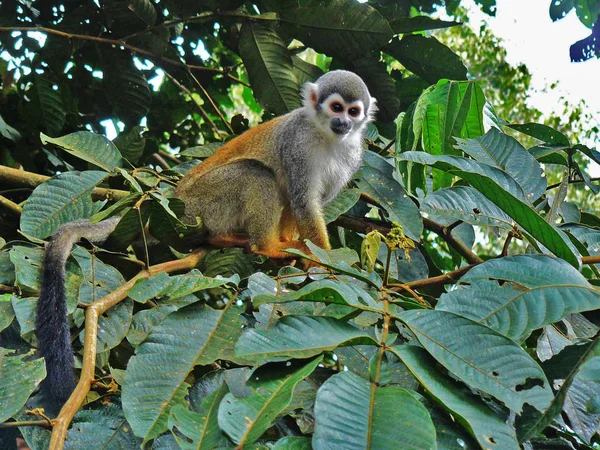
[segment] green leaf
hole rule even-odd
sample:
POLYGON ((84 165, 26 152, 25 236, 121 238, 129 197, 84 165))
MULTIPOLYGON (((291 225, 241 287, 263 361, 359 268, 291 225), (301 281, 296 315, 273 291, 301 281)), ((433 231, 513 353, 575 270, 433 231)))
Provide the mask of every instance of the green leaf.
POLYGON ((442 218, 446 223, 452 223, 459 220, 476 226, 487 226, 500 227, 507 230, 513 230, 513 220, 497 206, 475 189, 467 186, 458 186, 439 190, 427 195, 421 205, 421 212, 427 213, 434 221, 436 217, 442 218))
POLYGON ((115 115, 127 125, 131 127, 139 124, 140 120, 147 115, 152 101, 152 97, 149 85, 143 73, 134 66, 130 60, 121 61, 118 56, 117 61, 104 62, 103 69, 104 74, 103 83, 104 90, 108 101, 112 105, 115 115))
POLYGON ((302 365, 298 363, 285 366, 279 370, 275 370, 269 365, 254 372, 246 385, 252 390, 252 394, 243 398, 236 398, 230 393, 225 396, 219 408, 218 415, 218 422, 221 429, 241 448, 254 443, 271 425, 274 420, 291 402, 294 389, 301 381, 312 373, 321 361, 320 357, 302 365))
POLYGON ((325 207, 323 213, 324 219, 327 224, 334 221, 341 215, 349 210, 357 203, 360 198, 360 189, 346 189, 339 194, 330 202, 325 207))
MULTIPOLYGON (((564 379, 560 388, 554 397, 550 405, 542 414, 532 408, 526 408, 517 421, 517 432, 520 442, 527 440, 543 431, 561 412, 569 389, 579 369, 583 367, 587 362, 600 355, 600 336, 597 336, 587 347, 585 351, 577 355, 577 359, 570 365, 570 370, 564 379)), ((572 349, 568 346, 563 352, 567 353, 572 349)))
POLYGON ((54 88, 54 84, 49 80, 36 75, 35 80, 34 87, 32 91, 35 95, 31 107, 34 108, 33 115, 39 117, 39 121, 45 131, 51 135, 58 135, 63 128, 66 120, 66 110, 59 90, 54 88))
POLYGON ((169 412, 174 405, 183 404, 189 385, 186 381, 188 375, 196 365, 210 364, 220 358, 234 360, 230 355, 233 343, 242 331, 242 323, 238 308, 229 303, 223 311, 214 310, 201 304, 195 304, 168 315, 150 334, 143 344, 136 349, 136 354, 129 360, 123 387, 123 408, 136 436, 143 437, 145 443, 166 431, 169 412))
POLYGON ((522 190, 514 180, 506 173, 494 167, 479 163, 469 159, 451 156, 439 156, 435 157, 422 152, 405 152, 398 156, 399 159, 418 162, 424 164, 430 165, 461 177, 498 206, 551 252, 577 268, 581 265, 576 251, 566 235, 560 230, 548 223, 527 204, 522 190))
POLYGON ((495 397, 512 410, 521 411, 524 403, 529 403, 539 410, 545 410, 552 400, 552 391, 544 373, 537 363, 515 342, 487 327, 465 318, 445 311, 421 310, 403 311, 398 317, 414 333, 421 345, 440 363, 461 380, 472 388, 481 390, 495 397))
POLYGON ((416 31, 420 31, 446 28, 461 25, 461 22, 451 21, 446 21, 425 16, 416 16, 412 17, 401 17, 395 18, 389 21, 391 27, 394 33, 397 34, 411 33, 416 31))
POLYGON ((330 351, 341 345, 368 344, 375 344, 374 339, 364 331, 341 320, 325 317, 285 316, 274 326, 268 329, 251 329, 242 334, 235 346, 235 355, 245 360, 252 361, 257 363, 267 361, 279 361, 292 358, 308 358, 319 354, 325 351, 330 351))
POLYGON ((72 424, 68 431, 65 443, 64 450, 97 449, 128 449, 139 448, 141 444, 141 440, 135 437, 131 429, 124 416, 120 405, 112 403, 104 403, 95 409, 83 410, 78 412, 73 419, 72 424))
POLYGON ((385 51, 395 58, 405 67, 431 84, 437 83, 440 79, 463 80, 467 80, 467 70, 459 56, 454 53, 450 48, 440 42, 434 37, 427 37, 417 34, 405 35, 401 40, 394 40, 386 46, 385 51))
POLYGON ((146 140, 143 136, 144 127, 139 126, 135 126, 119 134, 113 141, 119 152, 123 157, 133 163, 138 163, 144 151, 146 143, 146 140))
POLYGON ((255 296, 252 300, 253 304, 257 306, 269 303, 284 303, 298 301, 320 302, 331 304, 331 303, 350 306, 360 310, 376 312, 383 312, 383 304, 375 300, 366 292, 357 286, 332 280, 321 280, 309 284, 297 291, 288 292, 282 296, 278 296, 270 294, 260 294, 255 296))
POLYGON ((78 302, 87 305, 96 300, 98 300, 112 292, 124 284, 125 280, 119 271, 113 267, 104 263, 98 257, 91 255, 82 247, 76 245, 72 253, 80 267, 83 274, 84 280, 81 284, 79 291, 78 302))
POLYGON ((359 3, 353 0, 333 0, 326 2, 319 0, 309 0, 301 6, 283 10, 280 14, 280 19, 284 26, 287 33, 296 38, 319 53, 351 59, 379 48, 390 40, 392 36, 392 31, 387 22, 375 9, 368 5, 359 3))
POLYGON ((392 352, 398 356, 425 389, 428 395, 432 397, 438 404, 450 412, 456 421, 466 427, 469 432, 477 440, 481 447, 486 449, 495 448, 505 450, 520 449, 514 428, 506 423, 500 416, 494 413, 479 399, 470 393, 465 392, 465 387, 449 377, 442 374, 437 370, 435 360, 429 356, 425 350, 415 346, 403 345, 391 347, 392 352))
POLYGON ((325 73, 318 66, 311 64, 296 56, 292 56, 293 70, 294 75, 297 79, 298 85, 302 85, 307 82, 313 82, 325 73))
POLYGON ((211 278, 203 275, 197 270, 193 270, 186 274, 171 276, 163 273, 152 277, 138 280, 128 293, 128 296, 137 302, 144 303, 151 299, 157 298, 166 299, 174 299, 182 297, 204 290, 222 286, 233 282, 232 280, 223 278, 211 278))
POLYGON ((168 425, 182 450, 212 450, 219 447, 226 447, 228 442, 224 435, 220 431, 218 423, 218 416, 219 406, 225 396, 228 392, 227 384, 223 383, 216 391, 208 395, 202 402, 202 408, 200 413, 188 410, 186 407, 180 404, 173 407, 168 421, 168 425), (186 439, 180 438, 182 434, 186 439))
POLYGON ((315 430, 312 443, 315 450, 335 448, 356 449, 436 449, 436 434, 432 420, 424 406, 407 390, 397 386, 379 387, 350 372, 341 372, 329 378, 319 389, 315 404, 315 430))
POLYGON ((287 436, 280 439, 273 445, 272 450, 312 450, 311 439, 306 437, 296 436, 287 436))
POLYGON ((116 146, 105 136, 85 131, 72 133, 58 138, 52 138, 40 132, 40 138, 43 144, 52 144, 61 148, 71 154, 79 158, 103 169, 108 172, 113 171, 116 167, 120 167, 122 162, 122 158, 116 146))
POLYGON ((542 170, 540 165, 532 155, 515 139, 492 127, 484 136, 467 140, 457 139, 457 147, 478 161, 502 169, 513 177, 522 188, 529 201, 533 202, 543 195, 547 187, 546 179, 542 175, 542 170))
POLYGON ((62 224, 79 219, 90 217, 97 209, 91 198, 91 193, 95 187, 107 177, 108 173, 100 171, 88 171, 82 172, 72 171, 57 175, 36 188, 24 205, 20 224, 22 231, 28 235, 43 239, 54 233, 62 224))
POLYGON ((3 381, 0 385, 0 423, 5 421, 17 413, 25 403, 38 384, 46 377, 44 359, 24 360, 27 355, 17 355, 13 356, 9 350, 0 347, 0 377, 3 381))
POLYGON ((14 296, 12 298, 12 306, 20 328, 20 335, 23 336, 35 330, 35 314, 37 299, 27 297, 21 298, 14 296))
POLYGON ((401 185, 392 176, 394 168, 381 157, 371 152, 365 152, 363 164, 358 174, 359 178, 357 182, 360 189, 374 198, 379 204, 389 215, 390 221, 396 222, 402 226, 406 235, 413 240, 420 241, 420 237, 423 229, 422 219, 418 209, 401 185))
POLYGON ((15 298, 12 294, 4 294, 0 296, 0 332, 7 328, 11 324, 15 317, 15 312, 12 305, 11 300, 15 298))
POLYGON ((507 124, 507 126, 522 133, 530 136, 549 144, 569 147, 570 146, 568 138, 562 133, 546 125, 537 123, 527 123, 523 124, 507 124))
POLYGON ((300 106, 300 98, 298 92, 298 82, 294 74, 292 61, 284 42, 275 32, 268 28, 252 22, 247 22, 242 25, 240 33, 239 49, 240 55, 247 69, 250 82, 259 103, 267 109, 277 115, 284 114, 300 106))

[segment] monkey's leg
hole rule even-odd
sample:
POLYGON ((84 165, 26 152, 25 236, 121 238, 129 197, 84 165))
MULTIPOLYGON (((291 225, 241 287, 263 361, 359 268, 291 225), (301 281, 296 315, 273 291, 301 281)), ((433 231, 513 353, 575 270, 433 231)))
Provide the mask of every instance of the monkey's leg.
POLYGON ((280 225, 280 239, 282 242, 295 240, 298 236, 297 226, 295 218, 292 210, 290 205, 286 204, 281 214, 280 225))

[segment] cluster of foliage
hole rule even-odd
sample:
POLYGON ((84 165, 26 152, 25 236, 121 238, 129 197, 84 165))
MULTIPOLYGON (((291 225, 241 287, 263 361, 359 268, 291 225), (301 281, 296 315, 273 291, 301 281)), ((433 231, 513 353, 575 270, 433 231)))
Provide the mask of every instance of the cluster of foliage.
POLYGON ((0 134, 0 195, 2 230, 0 261, 0 423, 0 447, 11 449, 20 435, 33 450, 48 448, 52 430, 24 423, 42 406, 52 418, 57 413, 35 389, 45 374, 44 361, 36 356, 35 312, 45 240, 62 224, 80 218, 102 219, 119 213, 124 218, 103 248, 76 246, 67 265, 68 304, 76 361, 83 363, 84 329, 94 305, 130 280, 143 266, 181 258, 191 249, 194 231, 178 221, 184 206, 172 195, 176 180, 225 141, 247 129, 249 117, 285 113, 300 105, 299 86, 330 69, 345 68, 359 73, 380 105, 376 123, 368 128, 368 151, 352 185, 327 206, 325 213, 335 250, 310 247, 322 266, 305 271, 235 249, 209 250, 197 269, 178 274, 161 273, 137 280, 123 299, 99 317, 93 386, 71 424, 65 443, 66 448, 253 448, 302 449, 317 448, 447 449, 592 448, 600 443, 600 268, 600 217, 565 200, 572 183, 583 183, 594 195, 599 191, 575 156, 600 162, 600 153, 543 124, 508 124, 495 113, 496 92, 487 97, 455 52, 424 31, 459 25, 429 18, 437 2, 418 0, 399 5, 395 1, 299 0, 245 2, 240 0, 93 2, 4 2, 0 14, 0 49, 12 62, 1 69, 0 134), (486 253, 473 251, 478 230, 491 231, 500 244, 486 253), (121 132, 112 142, 101 133, 108 120, 121 132), (549 186, 543 169, 553 167, 562 182, 549 186), (527 149, 506 130, 536 142, 527 149), (158 241, 149 247, 146 230, 158 241))

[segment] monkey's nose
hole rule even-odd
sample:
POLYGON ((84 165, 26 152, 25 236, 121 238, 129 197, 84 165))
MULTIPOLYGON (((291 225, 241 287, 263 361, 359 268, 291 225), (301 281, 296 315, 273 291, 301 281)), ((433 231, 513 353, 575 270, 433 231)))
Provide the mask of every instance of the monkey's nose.
POLYGON ((339 135, 347 134, 351 130, 352 126, 351 122, 347 120, 340 118, 334 118, 331 122, 331 128, 333 132, 339 135))

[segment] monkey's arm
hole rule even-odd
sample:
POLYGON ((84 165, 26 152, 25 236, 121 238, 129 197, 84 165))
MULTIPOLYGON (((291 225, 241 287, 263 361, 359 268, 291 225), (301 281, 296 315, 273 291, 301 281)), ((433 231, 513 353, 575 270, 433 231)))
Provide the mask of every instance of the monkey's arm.
POLYGON ((91 225, 88 220, 79 220, 65 224, 53 235, 46 249, 40 296, 37 304, 36 319, 36 333, 38 340, 39 351, 45 359, 47 372, 47 377, 42 383, 42 389, 49 393, 54 400, 62 405, 69 397, 75 385, 73 373, 73 356, 67 310, 67 306, 65 290, 66 272, 65 265, 73 245, 82 238, 97 244, 104 242, 115 228, 121 217, 116 217, 91 225))
POLYGON ((318 186, 315 186, 315 181, 311 175, 311 170, 312 164, 308 161, 302 161, 302 156, 296 153, 288 163, 284 159, 284 165, 286 172, 288 184, 288 195, 299 233, 302 238, 308 239, 320 247, 326 249, 331 248, 330 245, 325 222, 323 216, 318 186))

